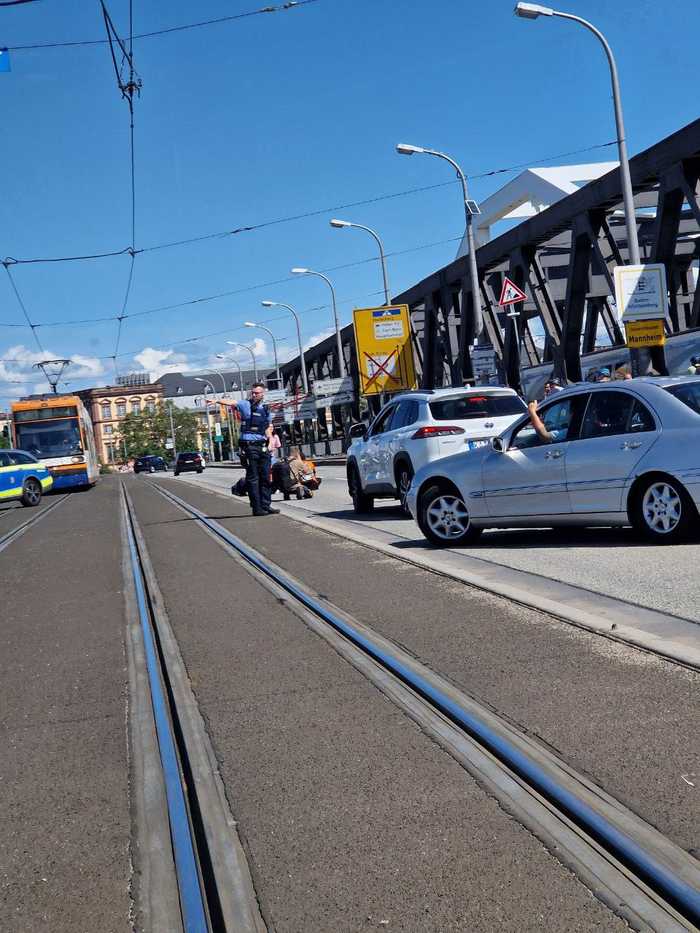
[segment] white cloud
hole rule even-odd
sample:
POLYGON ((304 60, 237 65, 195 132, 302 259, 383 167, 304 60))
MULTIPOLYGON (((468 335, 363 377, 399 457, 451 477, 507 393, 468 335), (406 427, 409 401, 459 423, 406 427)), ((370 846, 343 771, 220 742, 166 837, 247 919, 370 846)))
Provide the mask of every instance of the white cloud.
POLYGON ((327 328, 303 342, 303 349, 305 351, 316 345, 335 333, 335 328, 332 327, 327 328))
MULTIPOLYGON (((0 381, 15 382, 22 383, 13 386, 13 393, 18 396, 30 392, 42 392, 47 390, 48 386, 36 364, 41 361, 61 358, 61 355, 50 350, 32 350, 21 344, 9 347, 3 352, 0 361, 0 381)), ((102 375, 105 371, 102 361, 95 357, 91 357, 79 354, 65 356, 72 362, 64 369, 60 385, 66 387, 78 380, 90 380, 102 375)))
POLYGON ((138 354, 134 356, 135 361, 156 380, 164 373, 173 370, 186 372, 197 368, 190 364, 186 355, 172 350, 161 351, 147 346, 138 354))
POLYGON ((250 346, 257 360, 261 362, 271 354, 271 349, 269 349, 265 339, 257 337, 253 339, 252 343, 248 343, 243 346, 230 344, 230 350, 225 353, 227 357, 235 359, 249 368, 253 364, 250 353, 244 346, 250 346))

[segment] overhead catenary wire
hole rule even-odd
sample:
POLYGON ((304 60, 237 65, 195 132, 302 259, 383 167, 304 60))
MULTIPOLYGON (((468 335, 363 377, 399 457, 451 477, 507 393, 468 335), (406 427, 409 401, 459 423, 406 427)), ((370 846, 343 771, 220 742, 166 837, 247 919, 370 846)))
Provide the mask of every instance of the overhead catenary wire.
POLYGON ((118 368, 117 363, 124 321, 127 317, 126 312, 133 282, 136 251, 135 246, 136 199, 135 178, 134 113, 134 92, 140 93, 142 82, 136 75, 133 59, 133 0, 129 0, 129 33, 128 48, 118 34, 104 0, 99 0, 102 11, 110 53, 118 86, 123 98, 127 103, 129 111, 129 150, 131 209, 131 242, 128 251, 130 257, 128 277, 120 314, 116 316, 117 328, 114 351, 111 357, 114 367, 116 377, 118 377, 118 368), (121 68, 118 64, 115 52, 115 43, 122 53, 122 67, 125 60, 128 65, 128 81, 123 81, 121 68))
POLYGON ((14 293, 27 322, 27 326, 31 329, 33 338, 36 343, 39 350, 43 353, 45 352, 40 339, 36 331, 39 325, 32 322, 24 302, 21 296, 13 276, 7 264, 3 264, 14 293))
MULTIPOLYGON (((253 10, 214 19, 178 25, 135 35, 131 38, 135 41, 159 37, 193 29, 223 24, 265 14, 282 12, 320 2, 320 0, 289 0, 287 2, 273 6, 267 6, 253 10)), ((90 40, 78 40, 63 42, 35 43, 12 46, 8 47, 8 51, 24 51, 31 50, 97 46, 107 44, 108 39, 94 39, 90 40)), ((36 0, 13 0, 13 3, 24 2, 36 2, 36 0)), ((0 6, 7 5, 12 5, 12 3, 0 3, 0 6)))
MULTIPOLYGON (((150 349, 160 350, 196 342, 214 337, 224 336, 248 330, 243 324, 220 331, 184 338, 180 341, 169 341, 165 343, 150 347, 150 349)), ((384 294, 383 290, 376 290, 352 297, 338 297, 337 304, 352 304, 358 301, 384 294)), ((300 316, 330 309, 330 304, 326 303, 309 307, 298 311, 300 316)), ((0 359, 0 363, 6 363, 27 365, 27 357, 5 357, 0 359)), ((279 314, 272 317, 261 319, 260 323, 269 324, 288 321, 288 316, 279 314)), ((122 352, 119 357, 134 356, 144 348, 122 352)), ((112 360, 112 354, 96 357, 99 361, 107 361, 112 360)))
MULTIPOLYGON (((271 227, 347 210, 459 184, 459 178, 426 186, 420 186, 389 193, 382 194, 355 201, 307 211, 224 230, 157 244, 136 249, 132 246, 115 250, 101 251, 94 251, 88 254, 57 257, 14 258, 8 256, 3 261, 12 265, 85 261, 120 256, 133 251, 138 254, 154 252, 167 249, 191 245, 217 239, 222 239, 271 227)), ((467 175, 468 180, 476 180, 517 171, 541 163, 548 162, 583 154, 617 145, 617 139, 592 146, 539 158, 532 159, 527 162, 467 175)))
MULTIPOLYGON (((282 284, 299 281, 296 276, 287 276, 280 279, 253 284, 236 289, 211 295, 198 297, 181 302, 133 312, 123 317, 133 318, 190 307, 196 304, 202 304, 258 290, 270 288, 282 284)), ((34 324, 35 327, 84 326, 119 320, 120 314, 94 318, 47 322, 34 324)), ((459 234, 445 239, 385 253, 386 257, 390 258, 461 241, 463 235, 459 234)), ((381 261, 378 256, 372 256, 367 258, 322 269, 324 273, 342 270, 381 261)), ((26 324, 0 322, 0 327, 17 328, 27 328, 26 324)))

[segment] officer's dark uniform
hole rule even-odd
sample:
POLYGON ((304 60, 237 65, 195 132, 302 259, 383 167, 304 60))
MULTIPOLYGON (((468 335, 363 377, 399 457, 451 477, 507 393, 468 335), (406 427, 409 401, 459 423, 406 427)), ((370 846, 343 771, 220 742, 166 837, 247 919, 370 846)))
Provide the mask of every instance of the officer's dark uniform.
POLYGON ((267 446, 266 430, 271 420, 267 407, 261 402, 257 402, 250 400, 245 408, 239 402, 239 409, 242 415, 240 444, 246 454, 246 477, 249 499, 254 515, 267 514, 271 505, 271 495, 270 474, 271 458, 267 446))

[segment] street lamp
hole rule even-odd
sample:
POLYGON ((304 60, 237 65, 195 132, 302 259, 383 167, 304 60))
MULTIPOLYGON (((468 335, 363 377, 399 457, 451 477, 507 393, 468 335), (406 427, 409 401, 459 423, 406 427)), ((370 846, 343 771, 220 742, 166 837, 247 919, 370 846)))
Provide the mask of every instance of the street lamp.
POLYGON ((268 333, 272 341, 276 373, 277 388, 281 389, 281 378, 278 360, 276 340, 271 330, 264 325, 252 322, 244 322, 244 326, 254 328, 262 329, 267 333, 268 333))
POLYGON ((247 350, 251 355, 253 365, 254 377, 254 381, 257 382, 258 381, 258 377, 257 360, 252 347, 235 342, 231 341, 227 341, 228 344, 234 346, 247 350))
POLYGON ((331 290, 332 304, 334 318, 340 376, 343 377, 347 375, 344 357, 343 358, 342 344, 336 302, 335 290, 329 278, 320 272, 305 268, 296 267, 291 269, 291 274, 310 275, 317 276, 325 281, 331 290))
POLYGON ((338 229, 345 228, 355 228, 363 230, 367 232, 374 238, 378 245, 382 269, 385 298, 385 304, 387 307, 390 303, 390 296, 385 254, 382 242, 379 236, 375 231, 368 227, 363 225, 338 219, 331 219, 329 222, 331 226, 338 229))
POLYGON ((243 379, 242 370, 239 362, 235 358, 231 357, 227 357, 223 354, 215 354, 216 358, 226 362, 227 363, 233 363, 237 368, 239 376, 239 386, 241 390, 241 399, 243 396, 243 379))
MULTIPOLYGON (((609 65, 613 96, 623 201, 628 248, 629 264, 638 266, 641 262, 640 255, 633 194, 625 134, 617 67, 611 48, 603 34, 587 20, 577 16, 535 4, 518 3, 514 10, 515 15, 527 19, 535 19, 541 16, 553 16, 574 21, 585 27, 597 37, 603 46, 609 65)), ((640 349, 629 348, 632 375, 640 375, 642 370, 640 349)), ((660 365, 665 369, 663 358, 660 365)))
MULTIPOLYGON (((209 411, 207 397, 207 390, 210 389, 214 395, 214 389, 211 383, 206 379, 199 377, 195 377, 195 381, 201 382, 205 384, 204 396, 205 402, 205 407, 209 445, 209 453, 213 460, 214 458, 214 449, 211 430, 211 425, 209 415, 209 411)), ((221 445, 220 448, 220 460, 221 458, 221 445)))
POLYGON ((305 396, 309 393, 308 379, 302 344, 299 318, 297 312, 289 305, 284 303, 267 300, 262 300, 261 305, 266 308, 277 307, 282 307, 290 311, 294 318, 296 326, 299 353, 300 357, 301 372, 302 378, 302 383, 305 396))
POLYGON ((633 195, 626 143, 617 67, 610 46, 602 33, 588 21, 578 16, 535 4, 518 2, 514 10, 516 16, 527 19, 535 19, 540 16, 557 17, 566 19, 579 23, 593 33, 600 41, 604 49, 610 69, 616 126, 625 219, 630 265, 640 265, 640 256, 633 195))
POLYGON ((423 154, 431 155, 447 161, 455 170, 461 182, 462 188, 467 232, 468 250, 468 260, 473 309, 474 336, 479 337, 483 327, 483 321, 476 261, 476 254, 473 230, 473 216, 481 214, 481 212, 477 202, 469 198, 467 180, 465 175, 458 163, 444 153, 431 149, 405 144, 398 144, 396 148, 397 152, 404 155, 423 154))

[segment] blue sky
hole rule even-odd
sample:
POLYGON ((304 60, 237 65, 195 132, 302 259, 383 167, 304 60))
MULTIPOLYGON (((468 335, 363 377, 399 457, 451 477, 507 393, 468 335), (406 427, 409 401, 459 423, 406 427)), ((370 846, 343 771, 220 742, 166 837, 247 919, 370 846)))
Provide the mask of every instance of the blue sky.
MULTIPOLYGON (((135 41, 133 58, 144 87, 135 109, 136 249, 282 218, 451 180, 449 166, 432 158, 398 156, 393 149, 401 141, 443 149, 473 175, 516 164, 561 164, 615 159, 614 147, 552 161, 547 158, 615 139, 608 70, 601 47, 585 29, 559 19, 519 20, 512 15, 513 2, 457 0, 321 0, 296 9, 135 41)), ((304 341, 329 331, 328 291, 320 279, 288 278, 293 265, 333 270, 343 323, 349 321, 352 307, 381 303, 381 276, 371 239, 360 231, 331 229, 327 222, 334 214, 376 228, 390 254, 389 274, 394 295, 453 258, 464 223, 458 188, 454 184, 245 233, 138 255, 120 343, 119 371, 206 366, 229 340, 258 340, 257 350, 270 360, 269 337, 242 327, 246 319, 267 322, 288 357, 294 346, 292 318, 260 307, 261 298, 290 302, 301 312, 304 341), (138 313, 229 292, 229 297, 149 314, 138 313)), ((11 51, 12 72, 0 75, 0 105, 3 121, 0 257, 55 257, 122 249, 130 244, 128 109, 119 94, 107 45, 11 51)), ((588 18, 606 34, 618 59, 630 153, 635 154, 698 117, 697 93, 692 75, 697 29, 697 0, 677 0, 666 7, 644 0, 571 0, 562 8, 588 18)), ((12 266, 12 275, 47 355, 71 357, 71 386, 106 384, 114 378, 115 321, 74 325, 59 322, 115 316, 121 309, 129 268, 128 256, 81 262, 12 266)), ((105 37, 99 0, 43 0, 0 10, 0 47, 105 37)), ((24 317, 5 271, 0 267, 0 360, 0 383, 0 404, 40 384, 30 364, 42 355, 25 326, 24 317)), ((133 1, 135 33, 255 10, 257 0, 133 1)), ((481 200, 514 176, 508 174, 471 181, 472 196, 481 200)), ((128 0, 109 0, 107 7, 121 35, 127 31, 128 0)))

